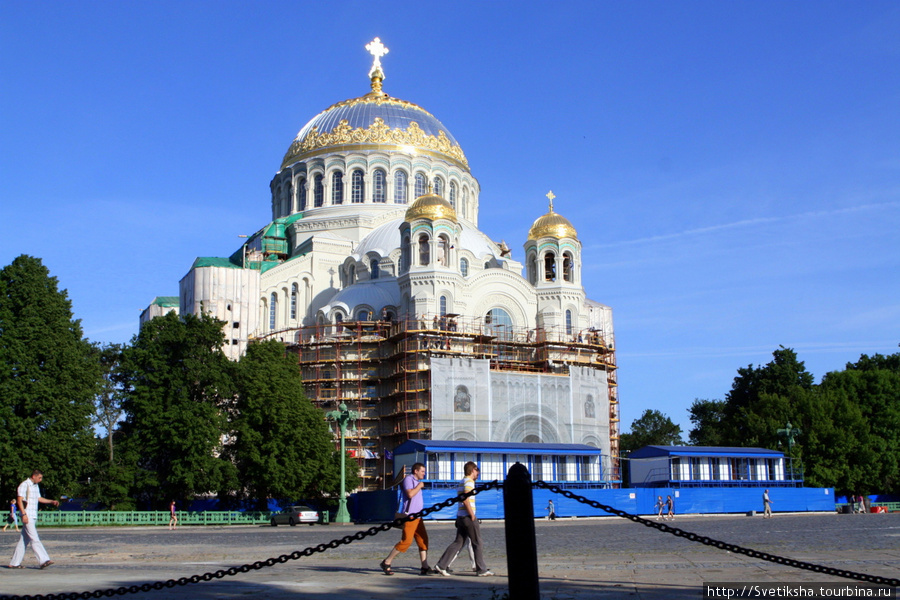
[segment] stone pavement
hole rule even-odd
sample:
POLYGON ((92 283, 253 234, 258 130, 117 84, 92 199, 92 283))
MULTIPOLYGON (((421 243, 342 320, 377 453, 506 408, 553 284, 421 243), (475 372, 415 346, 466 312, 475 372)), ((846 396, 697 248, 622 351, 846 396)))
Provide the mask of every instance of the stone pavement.
MULTIPOLYGON (((694 543, 615 517, 536 522, 542 599, 697 599, 703 582, 853 582, 769 563, 694 543)), ((0 568, 0 594, 40 594, 88 591, 174 579, 275 557, 366 529, 366 525, 306 527, 186 527, 173 532, 163 527, 41 529, 41 537, 56 564, 41 572, 30 549, 22 570, 0 568)), ((465 556, 454 563, 459 575, 420 577, 414 550, 394 561, 395 577, 384 576, 377 566, 400 536, 395 529, 318 555, 210 582, 123 596, 138 599, 288 598, 396 600, 400 595, 412 599, 500 599, 508 588, 503 522, 483 522, 487 563, 498 576, 481 579, 466 571, 465 556)), ((773 519, 739 516, 680 516, 672 525, 734 544, 823 565, 895 578, 900 577, 900 515, 778 515, 773 519)), ((455 534, 452 522, 428 522, 433 564, 455 534)), ((7 562, 18 536, 15 532, 0 534, 0 560, 7 562)))

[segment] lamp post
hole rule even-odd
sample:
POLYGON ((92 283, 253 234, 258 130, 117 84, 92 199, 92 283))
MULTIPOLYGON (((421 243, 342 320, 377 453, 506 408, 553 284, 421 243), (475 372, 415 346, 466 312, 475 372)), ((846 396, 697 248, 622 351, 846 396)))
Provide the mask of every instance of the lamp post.
POLYGON ((357 412, 348 410, 346 403, 341 403, 338 410, 327 412, 326 417, 337 422, 340 430, 340 452, 341 464, 340 481, 341 481, 340 490, 339 505, 335 520, 336 523, 350 523, 350 516, 347 507, 346 493, 345 460, 346 462, 345 441, 346 430, 348 422, 357 418, 357 412))

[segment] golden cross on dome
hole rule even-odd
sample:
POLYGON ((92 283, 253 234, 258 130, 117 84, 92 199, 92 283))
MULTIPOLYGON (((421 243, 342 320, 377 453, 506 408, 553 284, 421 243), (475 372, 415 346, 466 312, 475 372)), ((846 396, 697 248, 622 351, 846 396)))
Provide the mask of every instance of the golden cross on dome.
POLYGON ((374 57, 373 65, 369 75, 376 70, 381 68, 381 58, 389 52, 388 48, 384 46, 377 36, 374 40, 365 46, 366 50, 374 57))
POLYGON ((550 212, 553 212, 553 200, 556 197, 551 190, 546 195, 546 196, 549 200, 549 208, 550 212))

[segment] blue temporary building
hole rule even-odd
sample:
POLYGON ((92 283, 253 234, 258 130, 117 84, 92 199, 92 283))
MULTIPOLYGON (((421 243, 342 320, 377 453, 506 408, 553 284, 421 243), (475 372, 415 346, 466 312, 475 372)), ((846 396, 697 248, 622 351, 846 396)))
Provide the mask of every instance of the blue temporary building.
POLYGON ((631 452, 626 459, 630 487, 802 487, 803 481, 802 473, 793 467, 792 459, 781 452, 760 448, 687 446, 664 446, 650 445, 631 452))

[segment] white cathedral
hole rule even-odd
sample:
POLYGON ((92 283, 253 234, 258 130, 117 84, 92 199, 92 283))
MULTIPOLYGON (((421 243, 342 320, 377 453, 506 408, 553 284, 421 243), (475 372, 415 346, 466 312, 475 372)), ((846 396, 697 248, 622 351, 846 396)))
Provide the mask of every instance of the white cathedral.
POLYGON ((384 455, 409 438, 477 441, 590 444, 603 450, 602 467, 609 481, 618 480, 618 406, 611 308, 587 299, 582 283, 582 247, 573 224, 554 211, 551 191, 548 212, 537 218, 524 239, 524 264, 513 259, 509 248, 478 229, 480 189, 459 143, 442 123, 424 108, 384 93, 381 59, 388 51, 377 38, 365 48, 374 56, 368 94, 330 105, 298 131, 271 183, 271 221, 253 235, 230 257, 198 257, 180 283, 179 297, 157 297, 141 315, 141 323, 166 312, 207 313, 225 322, 226 354, 236 361, 254 340, 279 339, 297 356, 309 399, 326 410, 345 403, 357 417, 348 436, 348 448, 358 460, 366 488, 379 487, 386 470, 384 455))

